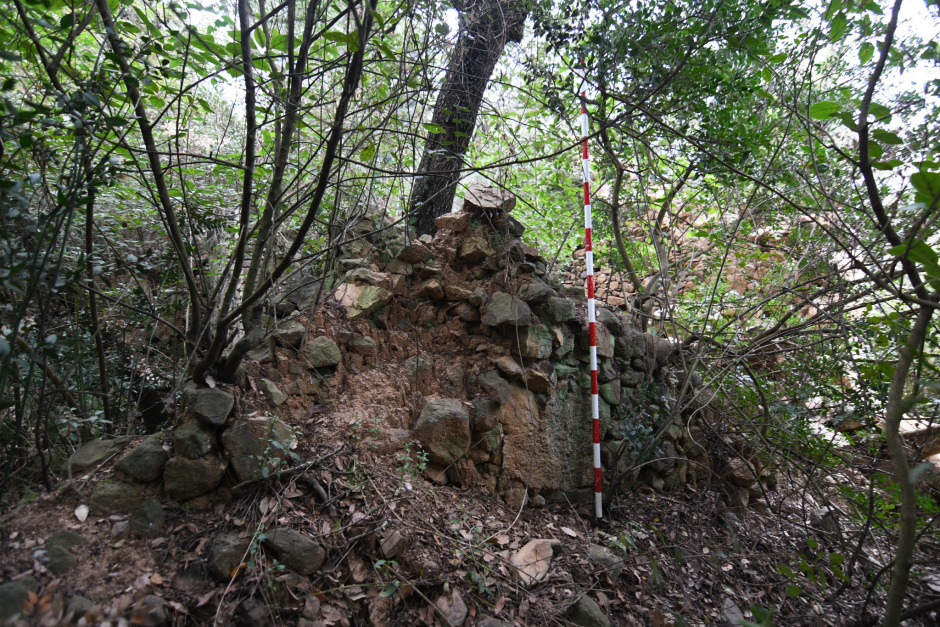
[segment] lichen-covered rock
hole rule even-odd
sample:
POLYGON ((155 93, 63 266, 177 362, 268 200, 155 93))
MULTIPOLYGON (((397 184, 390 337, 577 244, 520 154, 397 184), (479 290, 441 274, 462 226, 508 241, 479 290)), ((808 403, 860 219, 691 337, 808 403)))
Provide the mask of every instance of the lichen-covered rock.
POLYGON ((149 537, 155 536, 161 533, 166 521, 166 517, 159 499, 149 499, 139 506, 131 518, 131 524, 130 528, 131 532, 138 536, 149 537))
POLYGON ((612 334, 616 336, 623 330, 623 322, 615 313, 604 307, 598 307, 596 310, 596 319, 599 324, 605 325, 612 334))
POLYGON ((518 296, 524 301, 528 303, 539 303, 544 302, 555 295, 555 291, 547 284, 539 279, 521 286, 518 296))
POLYGON ((27 576, 17 580, 5 583, 0 586, 0 621, 4 621, 22 613, 22 609, 25 602, 29 599, 30 593, 38 590, 38 582, 33 576, 27 576))
POLYGON ((264 394, 270 402, 277 406, 279 406, 286 402, 288 397, 284 392, 280 390, 276 384, 268 379, 263 378, 258 381, 258 387, 264 394))
POLYGON ((516 360, 509 356, 503 355, 492 359, 492 363, 505 375, 510 378, 520 377, 525 373, 516 360))
POLYGON ((296 347, 300 342, 306 330, 306 326, 298 320, 292 319, 279 325, 273 334, 278 343, 282 346, 290 348, 296 347))
POLYGON ((234 399, 230 393, 218 388, 194 388, 190 387, 185 394, 186 404, 190 411, 199 419, 211 425, 217 426, 223 424, 234 407, 234 399))
POLYGON ((577 602, 570 607, 567 616, 570 621, 580 627, 610 627, 611 622, 601 608, 594 600, 587 596, 582 596, 577 602))
POLYGON ((324 368, 335 367, 340 363, 342 356, 339 348, 332 340, 325 336, 321 336, 307 342, 303 352, 303 356, 309 366, 313 368, 324 368))
POLYGON ((72 473, 80 473, 87 469, 97 466, 120 451, 127 439, 105 439, 103 440, 93 440, 88 442, 81 447, 70 456, 67 463, 70 468, 72 473))
POLYGON ((485 311, 481 323, 487 326, 509 325, 528 326, 531 322, 531 311, 528 305, 518 297, 501 292, 495 292, 485 307, 485 311))
POLYGON ((469 413, 460 401, 456 399, 433 397, 428 400, 419 417, 413 430, 414 437, 428 453, 430 461, 444 465, 450 465, 466 452, 470 443, 470 428, 469 413))
POLYGON ((358 285, 344 282, 334 293, 335 300, 347 310, 347 318, 352 319, 358 319, 369 315, 391 302, 393 294, 384 288, 374 285, 358 285))
POLYGON ((273 550, 282 564, 302 575, 309 575, 315 572, 322 566, 325 559, 325 551, 321 545, 298 531, 291 529, 275 529, 264 541, 265 547, 273 550))
POLYGON ((84 543, 84 538, 80 535, 67 529, 60 529, 54 533, 45 546, 48 560, 46 564, 50 571, 57 575, 62 575, 70 571, 77 562, 78 558, 70 549, 80 544, 84 543))
POLYGON ((518 336, 518 340, 512 343, 513 352, 517 354, 521 353, 522 357, 532 360, 539 360, 546 359, 551 356, 553 349, 553 338, 549 330, 540 325, 523 328, 519 330, 518 336))
POLYGON ((215 450, 215 433, 212 428, 197 420, 191 420, 177 428, 174 434, 174 450, 176 454, 191 459, 198 459, 215 450))
POLYGON ((547 393, 556 386, 558 381, 557 376, 553 367, 549 362, 545 361, 537 364, 526 371, 524 379, 527 387, 533 391, 539 393, 547 393))
POLYGON ((179 455, 172 458, 168 461, 164 469, 164 488, 169 498, 180 502, 189 500, 207 493, 216 488, 224 478, 226 463, 216 455, 210 454, 198 459, 188 459, 179 455))
POLYGON ((138 481, 146 482, 155 481, 162 475, 163 469, 168 457, 159 438, 149 437, 115 463, 115 469, 129 476, 138 481))
POLYGON ((233 470, 239 481, 244 482, 265 476, 277 468, 286 456, 293 438, 293 431, 277 417, 256 417, 239 420, 222 434, 222 444, 231 462, 233 470))
POLYGON ((554 297, 550 297, 543 306, 546 317, 552 322, 556 324, 567 322, 576 318, 576 306, 575 301, 566 298, 554 297))
POLYGON ((402 363, 406 373, 411 377, 420 377, 431 372, 433 365, 433 361, 430 355, 426 353, 420 353, 407 359, 402 363))
POLYGON ((142 501, 144 497, 139 485, 135 485, 112 478, 106 478, 97 484, 90 497, 90 504, 93 508, 110 515, 113 511, 122 512, 129 512, 136 508, 142 501))
POLYGON ((454 301, 469 300, 472 294, 472 291, 465 287, 460 285, 449 285, 444 285, 444 290, 445 298, 449 301, 454 301))
POLYGON ((479 263, 496 254, 496 253, 489 245, 486 239, 479 237, 470 237, 462 240, 458 255, 464 261, 470 263, 479 263))

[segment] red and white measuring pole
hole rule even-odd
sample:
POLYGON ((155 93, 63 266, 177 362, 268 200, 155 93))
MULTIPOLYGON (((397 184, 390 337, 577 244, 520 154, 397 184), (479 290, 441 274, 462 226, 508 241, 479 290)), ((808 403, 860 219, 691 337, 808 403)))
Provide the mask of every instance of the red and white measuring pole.
POLYGON ((579 88, 581 113, 582 164, 584 199, 584 209, 586 261, 587 274, 586 278, 590 348, 591 405, 592 409, 594 475, 595 515, 597 519, 602 519, 602 480, 600 442, 598 367, 596 340, 596 318, 594 284, 594 270, 592 240, 592 212, 590 194, 590 185, 591 179, 588 146, 589 122, 586 107, 587 76, 586 67, 582 66, 583 77, 579 88))

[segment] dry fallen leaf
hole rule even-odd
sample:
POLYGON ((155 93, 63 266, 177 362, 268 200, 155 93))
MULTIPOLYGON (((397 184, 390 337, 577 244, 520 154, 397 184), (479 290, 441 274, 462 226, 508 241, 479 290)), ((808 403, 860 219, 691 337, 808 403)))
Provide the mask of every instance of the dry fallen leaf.
POLYGON ((159 586, 163 584, 164 582, 163 577, 158 574, 153 574, 150 579, 150 583, 153 585, 159 586))
POLYGON ((88 516, 89 512, 89 507, 84 504, 80 504, 74 511, 75 515, 80 522, 85 522, 88 516))
POLYGON ((570 537, 576 538, 577 537, 577 533, 573 530, 567 527, 562 526, 560 530, 570 537))
POLYGON ((211 375, 206 375, 205 377, 205 381, 206 385, 211 388, 215 388, 216 387, 216 383, 211 375))

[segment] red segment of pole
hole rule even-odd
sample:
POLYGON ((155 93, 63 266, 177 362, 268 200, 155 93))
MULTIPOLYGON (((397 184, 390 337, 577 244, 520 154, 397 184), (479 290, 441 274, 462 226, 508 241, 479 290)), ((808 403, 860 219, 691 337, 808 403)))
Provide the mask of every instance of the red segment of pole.
POLYGON ((594 288, 594 271, 592 237, 592 221, 590 187, 590 161, 588 149, 588 119, 586 105, 586 68, 581 68, 585 75, 580 89, 582 168, 584 195, 584 204, 586 264, 586 285, 588 300, 588 317, 590 348, 591 390, 592 424, 594 469, 595 514, 597 519, 602 518, 602 482, 601 467, 599 409, 596 336, 596 310, 594 288))

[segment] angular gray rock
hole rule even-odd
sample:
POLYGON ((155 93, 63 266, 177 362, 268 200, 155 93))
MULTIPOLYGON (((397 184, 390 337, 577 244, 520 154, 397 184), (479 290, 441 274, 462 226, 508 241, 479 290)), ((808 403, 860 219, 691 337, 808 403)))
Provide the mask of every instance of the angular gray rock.
POLYGON ((568 619, 573 623, 581 627, 610 627, 611 621, 596 602, 592 599, 585 595, 569 608, 567 615, 568 619))
POLYGON ((249 542, 233 533, 219 535, 211 544, 208 552, 207 563, 210 573, 218 579, 227 583, 245 558, 246 560, 249 546, 249 542))
POLYGON ((293 431, 279 419, 272 417, 258 417, 239 420, 222 434, 222 444, 230 460, 233 469, 239 481, 244 482, 265 476, 277 468, 286 456, 293 438, 293 431))
POLYGON ((298 320, 292 319, 279 325, 273 334, 278 343, 282 346, 289 348, 294 348, 299 344, 306 330, 306 326, 298 320))
POLYGON ((555 291, 547 284, 540 280, 536 280, 522 286, 519 291, 518 295, 524 301, 528 303, 539 303, 544 302, 555 295, 555 291))
POLYGON ((443 624, 453 627, 462 627, 466 621, 469 611, 458 590, 454 589, 447 594, 442 595, 435 601, 434 605, 437 611, 446 622, 443 624))
POLYGON ((488 370, 477 376, 477 381, 481 388, 489 394, 493 399, 501 404, 505 404, 509 399, 512 392, 512 385, 502 377, 494 370, 488 370))
POLYGON ((575 301, 569 299, 557 297, 550 297, 543 307, 546 317, 552 322, 557 324, 569 321, 576 318, 576 306, 575 301))
POLYGON ((302 355, 310 367, 317 368, 325 368, 337 366, 340 362, 342 358, 340 350, 334 342, 325 336, 321 336, 307 342, 302 355))
POLYGON ((168 498, 181 502, 206 494, 218 486, 224 477, 226 465, 220 457, 210 454, 198 459, 190 459, 180 456, 176 456, 169 460, 164 469, 164 488, 168 498))
POLYGON ((621 573, 624 565, 624 560, 616 555, 613 551, 601 545, 591 544, 589 548, 589 559, 595 566, 598 573, 603 573, 610 577, 611 581, 616 581, 621 573))
POLYGON ((151 537, 159 535, 163 530, 166 521, 166 517, 159 499, 149 499, 140 505, 131 517, 130 531, 138 536, 145 537, 151 537))
POLYGON ((81 595, 75 595, 69 599, 69 601, 66 607, 66 612, 72 614, 73 618, 73 622, 85 616, 86 613, 95 605, 93 601, 81 595))
POLYGON ((174 449, 175 453, 189 459, 198 459, 217 449, 214 429, 198 420, 191 420, 177 428, 174 434, 174 449))
POLYGON ((494 256, 496 253, 490 246, 486 239, 479 237, 470 237, 462 240, 458 255, 460 258, 469 263, 478 263, 484 261, 486 258, 494 256))
POLYGON ((470 434, 469 413, 458 399, 433 397, 426 402, 413 430, 413 435, 418 443, 427 451, 430 461, 447 466, 453 463, 466 452, 470 444, 470 434))
POLYGON ((234 399, 230 394, 219 388, 189 388, 185 394, 187 406, 197 418, 211 425, 217 426, 223 424, 234 406, 234 399))
POLYGON ((321 545, 296 530, 290 529, 275 529, 263 542, 264 546, 274 551, 278 555, 278 560, 289 568, 302 575, 309 575, 319 570, 325 560, 325 551, 321 545))
POLYGON ((420 377, 430 372, 432 368, 433 362, 431 356, 426 353, 420 353, 405 360, 403 367, 410 377, 420 377))
POLYGON ((162 443, 158 437, 149 437, 116 462, 114 468, 138 481, 149 482, 159 479, 168 458, 168 454, 164 451, 162 443))
POLYGON ((148 595, 135 603, 130 612, 130 622, 134 625, 139 625, 143 627, 164 627, 170 624, 170 620, 166 606, 166 601, 161 597, 154 595, 148 595))
POLYGON ((97 466, 111 456, 119 452, 127 439, 107 439, 105 440, 93 440, 85 444, 72 454, 67 462, 70 468, 72 473, 80 473, 87 469, 97 466))
POLYGON ((54 533, 46 545, 47 556, 48 560, 46 565, 50 571, 57 575, 62 575, 70 571, 77 562, 79 558, 69 549, 84 543, 84 539, 81 535, 66 529, 60 529, 54 533))
POLYGON ((552 334, 544 326, 538 325, 524 328, 519 330, 517 340, 512 342, 512 349, 514 354, 521 354, 524 358, 532 360, 539 360, 546 359, 551 356, 553 349, 553 341, 552 334))
POLYGON ((500 292, 495 292, 486 305, 482 320, 482 324, 486 326, 497 326, 503 324, 523 326, 528 326, 531 322, 531 311, 528 305, 519 297, 500 292))
POLYGON ((263 378, 258 381, 258 387, 265 395, 270 402, 275 406, 279 406, 286 402, 288 398, 286 394, 279 389, 276 384, 268 379, 263 378))
POLYGON ((99 482, 93 491, 90 498, 92 508, 101 510, 108 514, 113 513, 109 510, 123 512, 129 512, 136 508, 144 498, 139 487, 112 478, 108 478, 99 482))
POLYGON ((480 212, 489 215, 499 212, 510 213, 513 209, 516 202, 515 196, 507 190, 494 186, 490 181, 477 181, 470 184, 465 194, 462 212, 480 212))

